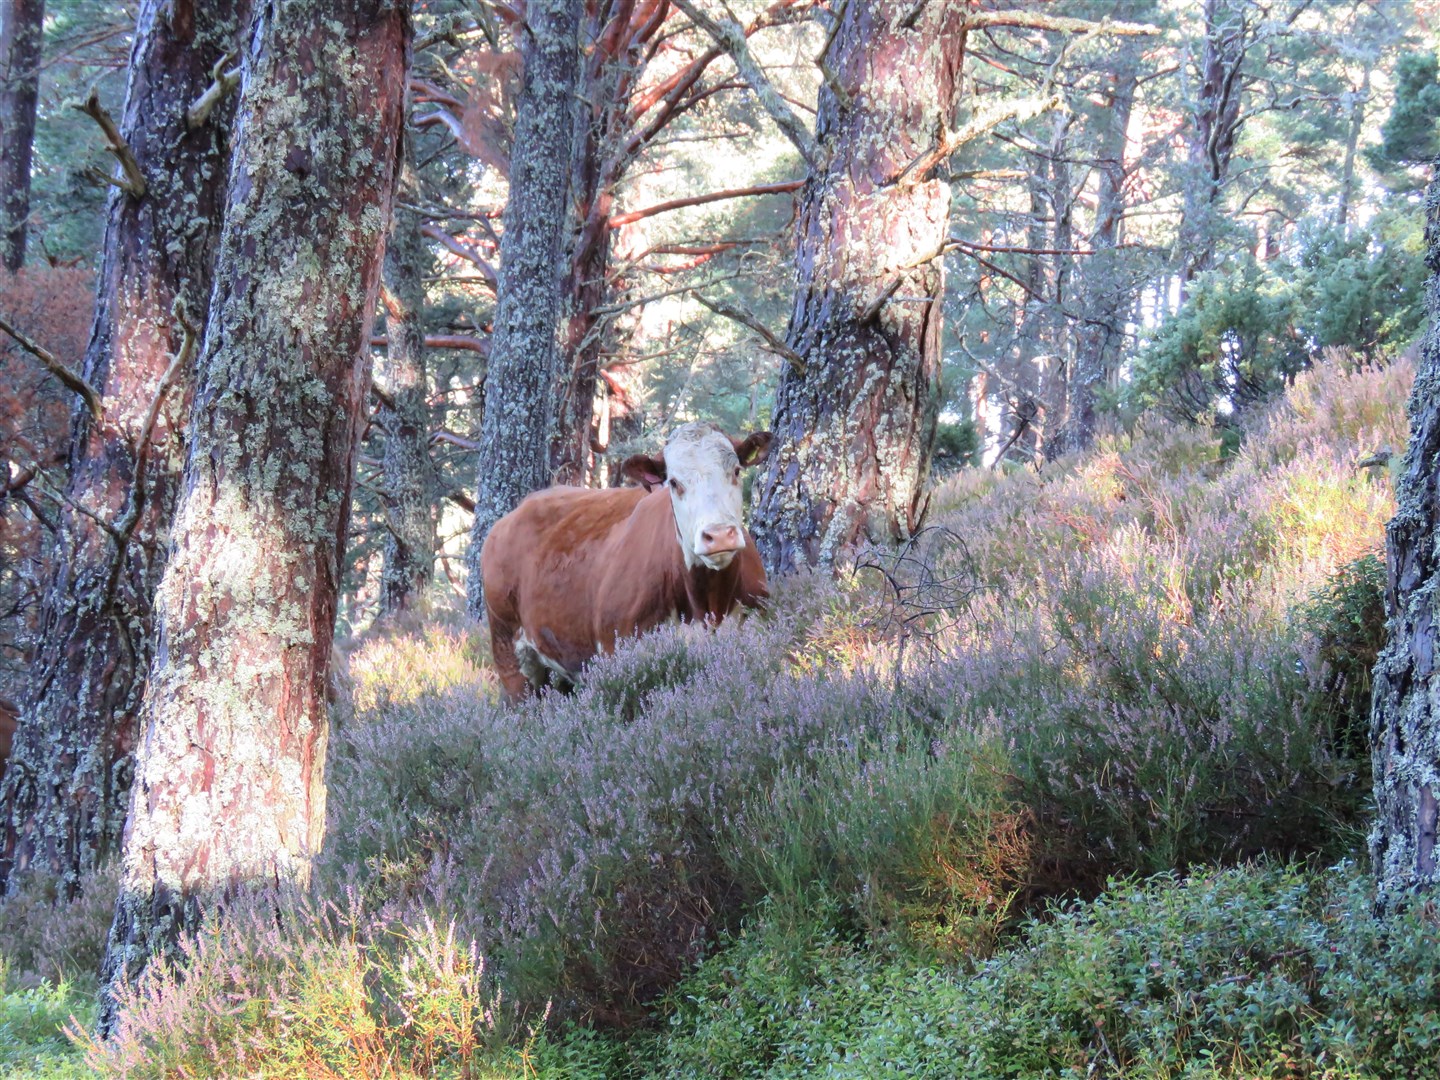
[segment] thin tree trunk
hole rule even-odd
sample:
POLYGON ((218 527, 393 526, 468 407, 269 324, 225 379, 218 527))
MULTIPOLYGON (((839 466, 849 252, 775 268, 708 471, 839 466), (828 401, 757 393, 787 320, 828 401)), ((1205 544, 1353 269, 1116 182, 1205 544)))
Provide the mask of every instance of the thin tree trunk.
POLYGON ((781 574, 805 565, 829 565, 864 537, 881 542, 909 536, 918 527, 938 416, 943 265, 940 253, 947 236, 950 195, 947 183, 907 167, 929 149, 936 132, 951 127, 963 58, 961 35, 965 4, 904 5, 871 0, 853 0, 844 6, 827 59, 844 99, 829 82, 820 91, 817 127, 820 162, 801 193, 796 238, 796 297, 786 339, 796 358, 782 368, 772 427, 778 437, 753 515, 757 544, 770 570, 781 574))
POLYGON ((409 5, 382 0, 274 0, 258 10, 248 48, 210 321, 198 368, 189 446, 169 559, 157 597, 157 648, 144 703, 144 725, 126 830, 122 879, 102 977, 101 1030, 112 1031, 117 1019, 113 993, 121 979, 136 980, 156 952, 167 952, 217 898, 253 883, 304 882, 323 836, 328 723, 325 693, 355 458, 369 379, 369 334, 399 157, 410 34, 409 5))
POLYGON ((1362 81, 1360 88, 1347 94, 1349 128, 1334 224, 1348 236, 1351 201, 1354 195, 1357 151, 1364 121, 1366 104, 1370 96, 1371 68, 1367 63, 1363 69, 1362 81))
POLYGON ((562 484, 583 484, 587 479, 598 372, 604 342, 603 325, 594 312, 601 307, 607 294, 611 244, 610 225, 618 160, 613 152, 626 111, 620 88, 638 75, 606 46, 622 35, 633 14, 635 0, 620 0, 609 20, 615 24, 611 35, 601 23, 599 6, 593 1, 587 5, 585 37, 598 43, 585 58, 580 97, 587 107, 577 111, 578 127, 574 142, 572 189, 580 214, 580 227, 564 287, 566 315, 559 362, 560 390, 552 456, 552 482, 562 484))
POLYGON ((118 849, 130 782, 135 729, 152 651, 152 608, 178 489, 193 368, 188 363, 165 377, 185 335, 172 309, 178 301, 199 332, 204 328, 223 206, 233 99, 222 103, 193 131, 185 113, 211 82, 211 67, 238 43, 248 0, 216 0, 180 17, 169 0, 146 0, 139 14, 121 130, 147 182, 143 198, 112 191, 92 332, 80 373, 104 398, 104 421, 98 424, 81 404, 74 408, 65 499, 49 565, 55 568, 43 598, 34 675, 0 799, 0 879, 15 885, 22 871, 37 870, 62 875, 71 894, 86 873, 118 849), (156 398, 163 398, 151 430, 146 419, 156 398))
POLYGON ((1082 276, 1084 291, 1080 299, 1082 318, 1075 331, 1075 358, 1070 372, 1065 427, 1056 440, 1055 453, 1075 452, 1088 448, 1095 438, 1097 394, 1116 365, 1132 294, 1120 277, 1123 268, 1117 254, 1125 207, 1125 164, 1126 137, 1138 78, 1130 46, 1126 45, 1127 56, 1132 60, 1111 76, 1111 86, 1099 111, 1104 126, 1099 152, 1095 224, 1089 243, 1094 254, 1085 261, 1082 276))
POLYGON ((467 560, 467 608, 478 619, 485 610, 478 555, 491 527, 527 495, 550 484, 551 442, 559 350, 558 337, 563 311, 563 279, 571 219, 574 118, 581 61, 579 34, 581 0, 530 0, 522 33, 524 66, 510 165, 510 194, 504 214, 497 308, 487 373, 473 525, 467 560))
POLYGON ((429 260, 417 213, 397 205, 383 266, 388 339, 383 377, 389 401, 380 409, 386 431, 382 471, 387 531, 383 555, 379 608, 381 619, 394 617, 411 608, 423 596, 433 577, 436 543, 435 482, 429 447, 428 383, 422 318, 425 298, 423 280, 429 260))
POLYGON ((35 129, 45 0, 3 0, 0 4, 0 265, 17 272, 24 263, 30 202, 32 152, 35 129))
POLYGON ((1390 909, 1414 893, 1431 893, 1440 885, 1440 867, 1435 852, 1440 813, 1440 710, 1434 697, 1436 624, 1440 621, 1440 555, 1435 542, 1440 526, 1440 179, 1433 179, 1426 194, 1427 263, 1432 274, 1426 287, 1429 322, 1409 406, 1410 440, 1397 486, 1397 513, 1387 527, 1389 640, 1375 667, 1371 731, 1376 819, 1369 839, 1380 909, 1390 909))
POLYGON ((1241 72, 1249 45, 1248 0, 1204 0, 1205 39, 1200 86, 1187 139, 1188 168, 1178 245, 1182 297, 1195 277, 1212 267, 1221 222, 1220 215, 1222 196, 1241 123, 1241 101, 1245 82, 1241 72))

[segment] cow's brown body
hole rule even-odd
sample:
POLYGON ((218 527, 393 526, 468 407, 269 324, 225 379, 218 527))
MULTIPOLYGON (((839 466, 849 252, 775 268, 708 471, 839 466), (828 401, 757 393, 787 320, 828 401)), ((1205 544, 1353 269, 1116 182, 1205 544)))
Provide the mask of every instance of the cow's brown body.
POLYGON ((548 674, 565 683, 596 653, 611 653, 619 639, 639 634, 671 619, 719 623, 738 603, 753 608, 769 594, 764 571, 752 540, 746 535, 746 544, 723 571, 697 564, 688 568, 680 545, 669 491, 662 487, 597 490, 557 487, 531 495, 492 528, 482 548, 481 565, 494 659, 507 696, 516 700, 548 674))

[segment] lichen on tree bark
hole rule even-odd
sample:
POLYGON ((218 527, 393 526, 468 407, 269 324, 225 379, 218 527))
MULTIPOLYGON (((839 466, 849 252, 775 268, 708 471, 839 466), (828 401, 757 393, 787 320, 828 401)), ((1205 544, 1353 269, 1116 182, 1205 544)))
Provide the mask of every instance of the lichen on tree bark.
POLYGON ((382 475, 386 535, 383 556, 379 603, 381 619, 397 616, 420 602, 433 576, 436 545, 435 480, 429 449, 428 387, 423 322, 425 295, 423 279, 429 262, 418 213, 397 204, 384 262, 384 308, 387 318, 387 345, 383 371, 387 399, 379 414, 385 429, 382 475))
POLYGON ((327 722, 325 692, 351 483, 368 379, 368 338, 399 155, 410 22, 409 4, 385 0, 293 0, 259 6, 249 39, 210 319, 198 367, 183 488, 156 606, 157 644, 145 698, 121 882, 102 978, 102 1031, 117 1022, 111 989, 122 979, 134 980, 218 899, 255 882, 305 881, 324 831, 327 722))
POLYGON ((889 540, 907 537, 918 527, 938 414, 943 267, 940 254, 948 232, 949 187, 911 164, 931 150, 936 133, 951 129, 963 53, 960 42, 964 5, 928 3, 907 23, 907 5, 853 0, 844 7, 826 61, 836 77, 821 88, 817 132, 820 165, 802 192, 796 230, 796 298, 785 342, 800 358, 782 367, 773 424, 777 438, 755 507, 756 542, 772 572, 783 573, 805 565, 829 565, 860 539, 889 540))
POLYGON ((182 13, 165 0, 146 0, 140 8, 120 130, 147 182, 144 198, 111 191, 95 315, 80 375, 104 397, 103 421, 77 400, 73 411, 65 496, 49 558, 52 573, 43 597, 34 674, 0 797, 0 879, 15 888, 28 870, 60 875, 66 893, 75 892, 86 874, 117 851, 128 795, 136 723, 152 648, 152 606, 178 489, 193 369, 178 370, 147 438, 144 424, 185 332, 173 309, 177 300, 199 330, 204 327, 224 201, 233 99, 223 102, 197 130, 186 125, 185 110, 207 87, 215 61, 237 46, 249 0, 219 0, 182 13), (134 514, 134 529, 122 542, 107 528, 134 514), (142 448, 148 458, 142 483, 136 484, 137 459, 142 448))
POLYGON ((522 33, 524 68, 510 159, 510 194, 503 217, 497 306, 486 378, 473 527, 467 559, 467 606, 472 617, 481 617, 484 608, 479 561, 481 547, 491 527, 530 493, 549 485, 557 390, 558 336, 563 313, 562 290, 567 248, 572 229, 572 168, 580 54, 578 0, 530 0, 522 33))
POLYGON ((1410 401, 1410 440, 1397 486, 1397 512, 1387 528, 1387 601, 1389 640, 1375 667, 1371 734, 1376 815, 1369 842, 1380 909, 1389 909, 1415 893, 1433 893, 1440 884, 1436 855, 1437 799, 1440 795, 1440 698, 1437 694, 1435 656, 1436 622, 1440 607, 1440 560, 1435 549, 1440 522, 1440 180, 1432 180, 1425 198, 1427 261, 1431 274, 1427 287, 1428 325, 1410 401))
POLYGON ((44 22, 44 0, 5 0, 0 5, 0 264, 10 271, 19 271, 25 260, 31 185, 30 181, 44 22))

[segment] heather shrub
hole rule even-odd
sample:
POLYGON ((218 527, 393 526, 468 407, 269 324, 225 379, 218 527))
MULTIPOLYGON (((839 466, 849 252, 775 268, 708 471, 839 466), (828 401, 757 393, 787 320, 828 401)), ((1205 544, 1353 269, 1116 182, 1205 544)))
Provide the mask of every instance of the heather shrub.
MULTIPOLYGON (((860 675, 825 678, 790 673, 786 663, 804 635, 782 615, 746 626, 662 628, 597 662, 573 696, 550 694, 509 710, 458 689, 383 706, 374 718, 337 738, 332 776, 337 810, 327 860, 331 876, 352 875, 372 899, 409 887, 419 896, 443 889, 474 913, 474 930, 521 1000, 535 1007, 549 998, 565 1011, 605 1008, 620 1016, 674 982, 701 954, 715 928, 729 924, 767 886, 766 871, 735 855, 736 845, 763 845, 763 826, 752 811, 783 776, 814 776, 848 748, 865 747, 876 756, 914 753, 893 734, 903 719, 889 683, 860 675)), ((845 891, 852 894, 860 883, 846 877, 845 891)))
POLYGON ((120 990, 121 1018, 117 1032, 103 1044, 75 1025, 69 1034, 87 1048, 87 1061, 100 1075, 131 1078, 189 1076, 424 1077, 466 1075, 499 1059, 518 1030, 501 994, 495 990, 475 945, 456 934, 454 923, 411 908, 403 921, 395 914, 365 915, 355 906, 316 905, 292 896, 268 895, 229 905, 221 917, 211 916, 200 931, 183 939, 180 964, 153 962, 138 984, 120 990))
POLYGON ((118 861, 111 864, 81 879, 74 898, 67 898, 63 881, 51 875, 35 872, 22 875, 11 892, 0 897, 0 953, 5 963, 10 987, 21 988, 39 987, 44 983, 73 985, 87 990, 94 985, 112 919, 119 875, 118 861))
POLYGON ((770 950, 763 926, 752 926, 700 966, 672 995, 669 1030, 651 1046, 648 1076, 858 1077, 1081 1077, 1100 1074, 1140 1078, 1262 1077, 1399 1078, 1434 1076, 1440 1040, 1440 940, 1433 918, 1418 909, 1384 925, 1371 914, 1372 882, 1348 865, 1321 872, 1263 864, 1182 878, 1164 874, 1144 883, 1117 880, 1094 902, 1068 904, 1028 924, 1012 946, 979 964, 938 967, 858 947, 831 934, 816 936, 798 961, 770 950))
POLYGON ((768 898, 770 920, 802 929, 814 924, 817 911, 829 911, 842 923, 858 916, 872 936, 900 930, 908 943, 948 953, 988 948, 1008 914, 1012 899, 1027 876, 1030 852, 1025 813, 1009 792, 1007 756, 995 731, 956 731, 937 737, 909 720, 885 730, 827 745, 798 766, 784 770, 742 804, 725 854, 737 879, 750 883, 751 892, 768 898))

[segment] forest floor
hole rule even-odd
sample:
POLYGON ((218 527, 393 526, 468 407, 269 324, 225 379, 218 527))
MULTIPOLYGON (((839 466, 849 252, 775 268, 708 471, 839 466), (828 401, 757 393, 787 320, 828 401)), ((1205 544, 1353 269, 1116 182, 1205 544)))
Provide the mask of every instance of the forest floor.
POLYGON ((1390 473, 1357 465, 1379 448, 1404 446, 1408 364, 1379 368, 1327 367, 1301 375, 1280 401, 1244 419, 1238 438, 1155 418, 1041 471, 964 470, 936 486, 928 530, 903 552, 866 552, 838 578, 782 582, 770 612, 719 630, 666 627, 592 666, 574 695, 500 707, 484 639, 442 612, 409 629, 370 633, 352 643, 331 749, 329 839, 313 890, 230 910, 187 945, 187 978, 165 972, 129 993, 123 1033, 104 1049, 71 1044, 58 1030, 66 1022, 84 1044, 106 904, 53 905, 43 882, 0 906, 0 1076, 1109 1077, 1440 1077, 1440 930, 1427 907, 1383 926, 1373 918, 1365 869, 1369 671, 1383 636, 1383 528, 1394 507, 1390 473))

